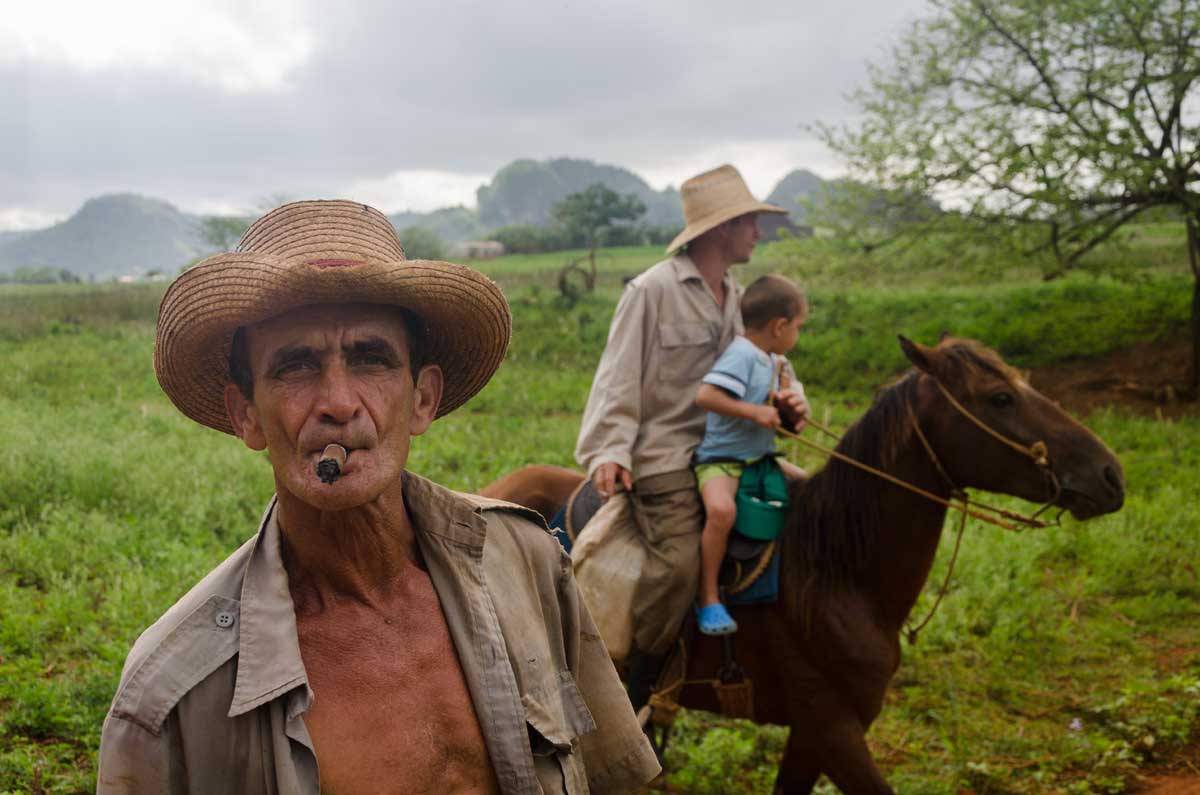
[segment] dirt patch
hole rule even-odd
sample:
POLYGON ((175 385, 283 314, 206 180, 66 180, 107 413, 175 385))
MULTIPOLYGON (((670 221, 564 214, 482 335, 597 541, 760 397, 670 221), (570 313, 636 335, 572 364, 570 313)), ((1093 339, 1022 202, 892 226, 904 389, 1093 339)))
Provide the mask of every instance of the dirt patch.
MULTIPOLYGON (((1092 358, 1071 360, 1033 369, 1029 376, 1030 382, 1039 390, 1073 412, 1085 415, 1096 409, 1111 406, 1137 414, 1165 418, 1200 416, 1200 402, 1190 400, 1182 388, 1190 374, 1191 342, 1186 336, 1161 341, 1140 343, 1128 348, 1092 358)), ((1144 770, 1128 791, 1132 795, 1200 795, 1200 745, 1193 745, 1167 764, 1144 770)), ((1157 645, 1156 655, 1163 668, 1174 668, 1198 652, 1192 642, 1165 641, 1157 645)))
POLYGON ((1091 358, 1064 361, 1032 369, 1029 381, 1039 390, 1073 412, 1084 414, 1105 406, 1115 406, 1134 413, 1165 418, 1200 415, 1200 403, 1189 399, 1183 388, 1188 379, 1191 342, 1185 336, 1160 341, 1139 343, 1131 347, 1091 358))
POLYGON ((1200 745, 1194 745, 1169 764, 1160 768, 1144 771, 1139 783, 1130 788, 1129 795, 1200 795, 1200 745))

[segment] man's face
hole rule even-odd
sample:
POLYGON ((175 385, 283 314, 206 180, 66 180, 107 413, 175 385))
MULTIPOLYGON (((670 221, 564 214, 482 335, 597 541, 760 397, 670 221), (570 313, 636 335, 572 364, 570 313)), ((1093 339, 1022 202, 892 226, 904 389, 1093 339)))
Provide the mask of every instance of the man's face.
POLYGON ((343 304, 300 308, 248 328, 247 338, 254 399, 248 401, 236 386, 226 386, 226 405, 235 429, 248 447, 269 452, 278 489, 320 510, 342 510, 370 503, 397 481, 407 462, 411 436, 422 433, 433 420, 442 391, 442 373, 435 364, 422 368, 414 384, 407 331, 400 313, 395 308, 365 304, 343 304), (316 474, 316 465, 326 444, 340 443, 349 453, 341 478, 331 484, 322 483, 316 474))
POLYGON ((732 262, 742 264, 749 262, 755 247, 759 239, 759 232, 757 224, 757 213, 749 213, 728 221, 729 231, 727 239, 729 256, 732 262))

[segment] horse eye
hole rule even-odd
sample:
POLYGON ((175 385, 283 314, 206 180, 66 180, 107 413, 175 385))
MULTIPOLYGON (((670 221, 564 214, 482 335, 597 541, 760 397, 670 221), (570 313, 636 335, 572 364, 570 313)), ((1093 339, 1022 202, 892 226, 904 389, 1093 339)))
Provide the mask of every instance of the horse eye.
POLYGON ((1010 392, 998 392, 989 397, 989 401, 995 408, 1005 408, 1011 406, 1015 400, 1010 392))

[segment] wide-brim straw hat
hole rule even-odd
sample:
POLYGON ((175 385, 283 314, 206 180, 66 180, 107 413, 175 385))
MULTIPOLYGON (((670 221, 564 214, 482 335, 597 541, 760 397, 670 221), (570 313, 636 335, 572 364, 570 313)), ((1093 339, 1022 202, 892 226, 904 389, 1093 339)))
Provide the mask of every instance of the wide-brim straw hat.
POLYGON ((687 180, 680 189, 686 226, 667 246, 666 253, 671 253, 708 231, 727 221, 745 214, 759 212, 788 214, 787 210, 755 199, 738 171, 731 165, 726 164, 687 180))
POLYGON ((175 405, 192 420, 226 433, 235 433, 226 412, 223 393, 230 381, 229 356, 235 331, 304 306, 337 303, 370 303, 404 307, 422 320, 422 361, 439 364, 444 374, 444 392, 436 415, 440 417, 460 406, 482 388, 502 362, 511 334, 511 318, 506 300, 497 284, 473 269, 447 262, 407 259, 394 228, 382 212, 361 203, 323 200, 287 203, 253 222, 234 251, 209 257, 180 275, 167 290, 159 307, 154 362, 158 382, 175 405))

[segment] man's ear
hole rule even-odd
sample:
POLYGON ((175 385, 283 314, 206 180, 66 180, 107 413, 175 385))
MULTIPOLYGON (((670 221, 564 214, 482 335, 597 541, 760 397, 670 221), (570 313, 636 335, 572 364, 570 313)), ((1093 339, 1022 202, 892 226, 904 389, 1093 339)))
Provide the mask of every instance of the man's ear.
POLYGON ((224 400, 227 414, 236 434, 250 450, 263 451, 266 447, 265 435, 257 417, 257 412, 251 401, 247 399, 238 387, 232 383, 226 385, 224 392, 224 400))
POLYGON ((417 376, 414 392, 410 430, 412 435, 422 434, 432 423, 437 413, 444 387, 444 375, 439 365, 429 364, 421 368, 417 376))

